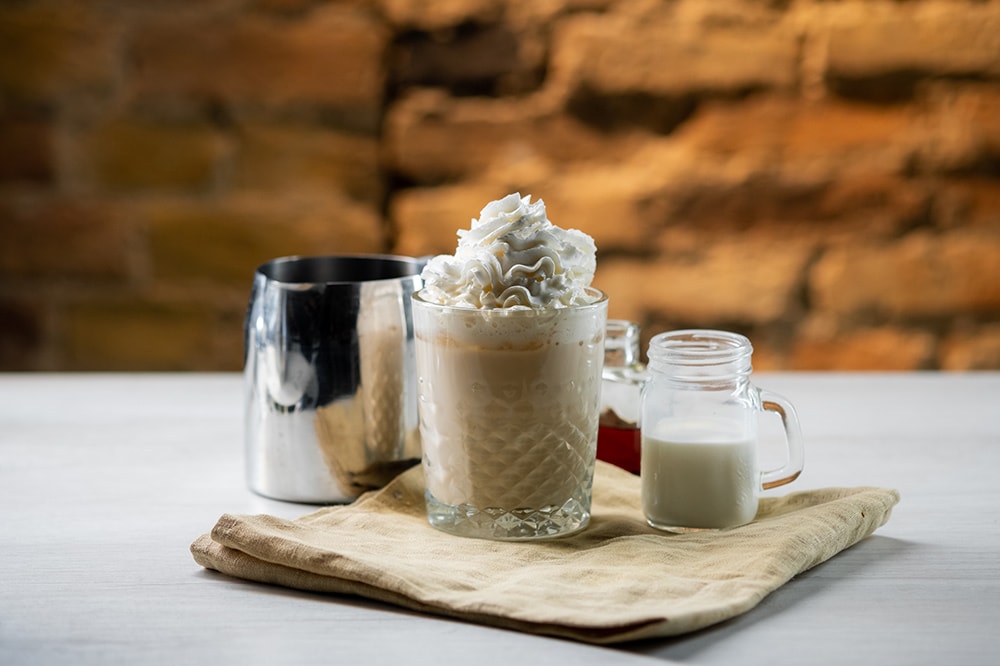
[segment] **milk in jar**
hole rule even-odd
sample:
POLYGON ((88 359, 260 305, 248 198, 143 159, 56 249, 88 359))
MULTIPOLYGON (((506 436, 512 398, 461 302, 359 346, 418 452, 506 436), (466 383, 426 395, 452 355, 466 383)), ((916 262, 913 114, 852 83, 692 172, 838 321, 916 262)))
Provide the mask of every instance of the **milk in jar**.
POLYGON ((755 441, 733 427, 729 432, 715 424, 694 421, 682 422, 644 429, 642 439, 641 473, 643 510, 648 520, 656 526, 669 527, 695 526, 702 528, 721 528, 750 522, 757 512, 759 475, 755 441))

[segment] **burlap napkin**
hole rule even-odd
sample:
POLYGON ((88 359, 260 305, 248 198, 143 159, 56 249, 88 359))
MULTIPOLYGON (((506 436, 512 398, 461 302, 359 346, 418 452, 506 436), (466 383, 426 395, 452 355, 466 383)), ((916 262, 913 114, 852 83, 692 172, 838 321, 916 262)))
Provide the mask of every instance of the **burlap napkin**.
POLYGON ((732 530, 671 535, 648 528, 641 513, 638 478, 599 460, 595 478, 593 516, 589 527, 574 536, 538 542, 497 542, 451 536, 428 526, 424 510, 423 479, 419 465, 397 477, 386 488, 366 494, 350 505, 327 507, 291 522, 266 515, 247 516, 223 515, 211 532, 192 543, 193 558, 202 566, 242 578, 316 592, 359 595, 420 611, 539 634, 554 635, 598 644, 687 633, 744 613, 792 577, 824 561, 867 536, 886 522, 900 495, 894 490, 874 488, 829 488, 763 499, 755 522, 732 530))

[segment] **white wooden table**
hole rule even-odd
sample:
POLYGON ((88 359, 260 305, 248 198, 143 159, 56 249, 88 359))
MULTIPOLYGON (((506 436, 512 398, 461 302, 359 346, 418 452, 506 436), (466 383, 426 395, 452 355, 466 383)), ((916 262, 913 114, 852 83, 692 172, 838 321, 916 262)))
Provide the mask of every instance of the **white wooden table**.
POLYGON ((797 404, 806 434, 807 470, 796 484, 776 491, 838 485, 875 485, 899 488, 903 498, 889 523, 857 546, 789 582, 744 616, 690 636, 611 647, 597 647, 424 616, 362 599, 314 595, 244 582, 201 570, 188 553, 189 542, 212 526, 220 514, 262 512, 293 518, 314 508, 262 499, 244 489, 242 453, 242 377, 238 375, 156 374, 0 375, 0 664, 411 664, 602 664, 662 662, 700 664, 926 664, 955 666, 1000 663, 1000 373, 975 374, 757 374, 755 383, 787 395, 797 404))

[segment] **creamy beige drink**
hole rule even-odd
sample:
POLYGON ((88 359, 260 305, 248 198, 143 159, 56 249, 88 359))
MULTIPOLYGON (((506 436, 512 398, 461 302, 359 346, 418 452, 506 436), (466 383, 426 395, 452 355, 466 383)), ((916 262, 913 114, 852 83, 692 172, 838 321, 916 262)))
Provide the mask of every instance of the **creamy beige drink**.
POLYGON ((593 241, 582 233, 555 228, 546 218, 543 203, 512 195, 487 206, 469 231, 461 232, 457 254, 434 258, 424 272, 425 289, 413 298, 420 422, 429 519, 437 527, 461 535, 505 539, 524 539, 558 535, 582 528, 588 522, 596 441, 607 300, 588 286, 595 266, 593 241))
POLYGON ((446 315, 429 307, 416 316, 427 321, 416 322, 418 385, 427 490, 439 501, 454 506, 469 504, 481 510, 559 507, 590 484, 595 453, 601 366, 603 359, 601 309, 597 306, 539 314, 529 311, 469 315, 453 308, 446 315))

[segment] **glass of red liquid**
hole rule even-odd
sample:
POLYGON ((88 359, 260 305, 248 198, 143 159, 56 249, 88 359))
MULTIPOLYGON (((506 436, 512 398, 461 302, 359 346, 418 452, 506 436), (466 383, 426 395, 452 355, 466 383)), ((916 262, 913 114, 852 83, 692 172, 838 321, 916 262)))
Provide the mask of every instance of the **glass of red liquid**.
POLYGON ((608 320, 606 328, 604 364, 602 378, 602 403, 600 412, 597 449, 597 458, 618 466, 634 474, 638 474, 640 469, 641 440, 639 422, 640 401, 642 388, 647 378, 647 370, 640 360, 639 324, 624 320, 608 320))

